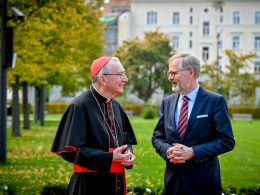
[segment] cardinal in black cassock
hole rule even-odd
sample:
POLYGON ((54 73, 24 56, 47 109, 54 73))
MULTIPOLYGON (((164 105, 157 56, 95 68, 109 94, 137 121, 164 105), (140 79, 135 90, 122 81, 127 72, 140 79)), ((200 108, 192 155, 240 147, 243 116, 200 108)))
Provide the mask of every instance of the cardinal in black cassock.
POLYGON ((123 85, 128 81, 123 68, 118 58, 105 56, 93 61, 91 68, 91 75, 93 79, 93 83, 89 90, 73 100, 63 115, 59 125, 58 129, 51 151, 61 156, 66 160, 74 164, 74 172, 72 176, 67 190, 67 194, 80 195, 126 195, 125 168, 131 168, 135 160, 133 153, 132 146, 138 143, 137 142, 132 127, 126 114, 120 105, 113 97, 123 92, 123 85))

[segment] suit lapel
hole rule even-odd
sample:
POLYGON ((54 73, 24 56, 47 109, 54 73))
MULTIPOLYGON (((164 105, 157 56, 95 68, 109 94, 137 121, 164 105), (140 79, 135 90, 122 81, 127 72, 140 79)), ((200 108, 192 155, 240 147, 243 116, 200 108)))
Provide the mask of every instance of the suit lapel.
POLYGON ((170 109, 168 113, 170 113, 170 124, 173 128, 175 132, 176 130, 175 115, 177 105, 178 97, 179 99, 179 94, 175 93, 177 94, 173 94, 171 101, 170 99, 170 104, 169 109, 170 109))
POLYGON ((201 110, 202 110, 206 103, 207 99, 206 97, 207 93, 204 89, 200 87, 196 98, 190 115, 187 126, 186 131, 184 136, 186 136, 188 133, 192 125, 197 118, 197 117, 199 114, 201 110))

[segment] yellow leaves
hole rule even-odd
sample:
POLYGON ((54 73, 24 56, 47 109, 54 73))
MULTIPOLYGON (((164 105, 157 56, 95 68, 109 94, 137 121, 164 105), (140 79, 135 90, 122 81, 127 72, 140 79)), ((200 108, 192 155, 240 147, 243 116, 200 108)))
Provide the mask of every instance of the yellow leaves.
POLYGON ((86 84, 90 79, 87 77, 89 69, 88 64, 95 58, 101 55, 103 51, 103 45, 99 44, 103 41, 103 31, 104 27, 98 22, 99 14, 98 9, 92 5, 86 4, 80 0, 62 0, 58 1, 26 2, 19 4, 22 12, 23 11, 29 15, 20 25, 15 28, 14 45, 14 49, 17 54, 17 61, 15 69, 11 69, 8 78, 10 84, 13 80, 14 75, 20 75, 20 82, 25 81, 30 85, 41 84, 56 84, 63 85, 63 88, 71 90, 70 93, 75 91, 77 87, 70 87, 74 85, 81 88, 79 80, 83 80, 86 84), (71 72, 72 68, 78 71, 71 72), (85 69, 80 68, 84 65, 85 69), (69 75, 70 79, 66 79, 69 75))
POLYGON ((49 183, 53 184, 58 183, 68 184, 71 175, 73 171, 72 166, 61 158, 51 153, 50 149, 53 139, 55 132, 53 128, 40 127, 36 127, 31 130, 22 130, 22 137, 16 138, 8 136, 8 150, 7 154, 8 160, 6 165, 1 165, 0 170, 0 184, 3 184, 7 186, 15 186, 17 192, 21 194, 39 194, 43 187, 49 183))

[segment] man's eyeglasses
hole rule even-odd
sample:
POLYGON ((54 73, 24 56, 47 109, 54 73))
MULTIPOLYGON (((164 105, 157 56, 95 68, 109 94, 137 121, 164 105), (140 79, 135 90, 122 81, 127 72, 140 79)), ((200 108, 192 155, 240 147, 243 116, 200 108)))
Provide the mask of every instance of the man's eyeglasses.
POLYGON ((127 77, 125 73, 126 72, 121 72, 123 73, 105 73, 101 75, 116 75, 120 77, 122 79, 127 77))
POLYGON ((168 71, 167 73, 167 77, 172 76, 170 77, 175 77, 179 72, 184 71, 189 69, 191 68, 187 68, 185 69, 181 69, 177 71, 168 71))

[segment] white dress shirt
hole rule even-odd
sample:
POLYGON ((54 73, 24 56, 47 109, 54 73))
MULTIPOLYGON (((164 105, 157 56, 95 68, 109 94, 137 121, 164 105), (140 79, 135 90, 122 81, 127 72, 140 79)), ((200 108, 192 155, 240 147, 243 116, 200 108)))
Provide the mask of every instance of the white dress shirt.
MULTIPOLYGON (((187 94, 185 95, 188 96, 189 97, 188 106, 188 118, 189 120, 190 115, 196 99, 199 88, 199 84, 194 90, 187 94)), ((182 98, 184 95, 180 94, 177 105, 177 108, 175 112, 175 116, 176 128, 178 125, 179 118, 181 107, 181 106, 183 102, 182 98)))

